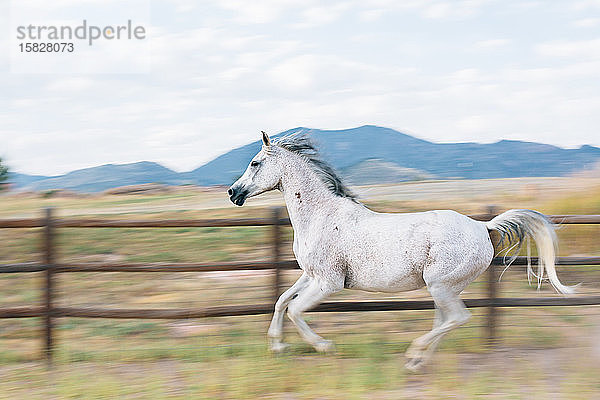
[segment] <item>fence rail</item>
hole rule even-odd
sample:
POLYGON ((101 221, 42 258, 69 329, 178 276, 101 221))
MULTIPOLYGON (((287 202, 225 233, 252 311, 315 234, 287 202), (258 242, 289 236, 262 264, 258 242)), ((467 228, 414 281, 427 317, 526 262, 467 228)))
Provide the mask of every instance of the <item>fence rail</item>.
MULTIPOLYGON (((103 263, 96 262, 80 263, 59 263, 53 264, 53 273, 92 272, 196 272, 250 270, 259 270, 274 269, 272 261, 242 261, 240 262, 200 263, 103 263)), ((47 264, 33 262, 26 263, 4 264, 0 265, 0 273, 20 273, 41 272, 47 269, 47 264)), ((600 257, 556 257, 556 265, 600 265, 600 257)), ((300 268, 296 260, 283 260, 278 262, 280 270, 291 270, 300 268)), ((511 268, 524 270, 523 266, 527 265, 527 257, 517 257, 512 264, 511 268)), ((492 266, 506 265, 503 257, 497 257, 492 260, 492 266)), ((531 257, 531 264, 537 264, 537 257, 531 257)))
MULTIPOLYGON (((255 226, 273 226, 275 221, 271 218, 245 218, 223 219, 208 219, 186 220, 177 219, 159 220, 119 220, 84 218, 71 218, 67 219, 57 219, 53 222, 55 227, 66 228, 148 228, 172 227, 174 228, 189 227, 232 227, 255 226)), ((556 224, 600 224, 600 215, 548 215, 549 219, 556 224)), ((31 218, 27 219, 0 219, 0 228, 38 228, 47 226, 45 218, 31 218)), ((487 221, 496 215, 486 214, 474 214, 469 216, 474 219, 481 221, 487 221)), ((280 217, 277 221, 277 225, 291 226, 289 218, 280 217)))
MULTIPOLYGON (((54 279, 56 273, 95 272, 195 272, 273 269, 273 299, 281 293, 281 271, 299 268, 296 260, 281 260, 281 226, 290 226, 290 219, 282 217, 282 208, 275 207, 269 218, 207 219, 191 220, 112 220, 81 218, 59 219, 53 217, 52 209, 46 209, 44 218, 16 219, 0 219, 0 228, 43 228, 43 262, 16 263, 0 265, 0 273, 27 273, 40 272, 44 273, 43 297, 40 306, 31 306, 0 308, 0 318, 17 318, 42 317, 44 321, 45 339, 44 352, 49 365, 52 361, 54 342, 53 328, 56 318, 64 317, 142 319, 179 319, 270 314, 273 308, 273 304, 209 307, 201 309, 135 309, 55 307, 54 279), (269 261, 230 262, 213 263, 59 263, 54 259, 56 228, 126 228, 241 227, 245 226, 270 226, 272 230, 272 253, 269 261)), ((600 305, 600 296, 512 298, 500 298, 497 294, 497 266, 504 264, 503 258, 494 258, 488 273, 488 285, 487 298, 465 299, 466 307, 487 307, 487 335, 490 343, 496 340, 497 312, 498 307, 600 305)), ((317 312, 336 312, 414 310, 434 309, 434 302, 429 300, 413 301, 346 301, 322 303, 311 311, 317 312)), ((558 224, 600 224, 600 215, 551 215, 550 220, 558 224)), ((600 265, 600 257, 557 257, 557 265, 600 265)), ((474 219, 485 221, 496 215, 491 213, 471 215, 474 219)), ((523 267, 527 262, 526 257, 517 257, 512 265, 523 267)), ((538 262, 534 256, 532 263, 538 262)))

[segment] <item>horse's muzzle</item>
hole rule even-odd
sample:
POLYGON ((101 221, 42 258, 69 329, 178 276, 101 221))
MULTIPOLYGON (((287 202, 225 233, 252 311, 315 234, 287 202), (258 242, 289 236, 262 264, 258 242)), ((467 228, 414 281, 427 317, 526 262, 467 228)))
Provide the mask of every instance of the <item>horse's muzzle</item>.
POLYGON ((249 191, 236 189, 232 187, 228 189, 228 193, 230 200, 235 204, 239 206, 243 205, 247 197, 248 192, 249 191))

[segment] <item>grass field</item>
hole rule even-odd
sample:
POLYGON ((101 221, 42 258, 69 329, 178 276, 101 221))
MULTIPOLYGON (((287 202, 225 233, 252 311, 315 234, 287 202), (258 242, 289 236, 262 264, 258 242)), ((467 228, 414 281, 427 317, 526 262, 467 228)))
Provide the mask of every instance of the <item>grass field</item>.
MULTIPOLYGON (((47 372, 41 358, 40 320, 34 319, 0 320, 0 398, 272 398, 276 399, 331 398, 541 398, 600 398, 600 307, 508 308, 501 313, 500 344, 492 351, 485 344, 485 309, 474 309, 471 322, 448 336, 430 367, 422 375, 409 375, 403 368, 403 352, 411 340, 431 328, 432 311, 353 313, 309 313, 308 320, 316 330, 337 343, 336 355, 314 354, 288 325, 285 330, 292 345, 291 353, 275 358, 267 352, 265 334, 269 316, 172 321, 63 318, 58 323, 56 368, 47 372)), ((271 274, 265 272, 163 273, 84 273, 62 274, 58 277, 59 304, 73 306, 168 308, 261 303, 270 301, 271 274)), ((376 210, 400 212, 447 208, 466 213, 483 213, 489 204, 500 208, 534 208, 549 214, 600 214, 600 180, 589 178, 511 179, 507 180, 436 182, 356 188, 365 203, 376 210)), ((269 257, 269 228, 209 228, 107 229, 60 229, 58 261, 103 261, 170 262, 260 260, 269 257)), ((268 215, 268 206, 282 204, 278 194, 270 194, 238 208, 229 205, 222 189, 200 190, 185 188, 173 193, 152 196, 126 195, 45 198, 37 195, 0 195, 0 218, 36 217, 43 207, 54 206, 59 216, 92 216, 106 218, 209 218, 268 215)), ((40 260, 40 229, 0 230, 0 263, 40 260)), ((41 274, 0 274, 0 307, 34 304, 40 301, 41 274)), ((600 255, 599 226, 565 226, 559 230, 561 255, 600 255)), ((583 282, 581 292, 599 294, 600 271, 595 267, 559 267, 559 277, 568 284, 583 282)), ((502 296, 557 296, 546 286, 538 295, 521 272, 508 270, 500 286, 502 296)), ((333 299, 429 298, 426 290, 390 295, 346 291, 337 294, 333 299)), ((481 297, 486 283, 480 279, 467 288, 463 297, 481 297)), ((291 258, 291 230, 286 230, 285 254, 291 258)), ((286 286, 299 275, 295 270, 286 274, 286 286)))

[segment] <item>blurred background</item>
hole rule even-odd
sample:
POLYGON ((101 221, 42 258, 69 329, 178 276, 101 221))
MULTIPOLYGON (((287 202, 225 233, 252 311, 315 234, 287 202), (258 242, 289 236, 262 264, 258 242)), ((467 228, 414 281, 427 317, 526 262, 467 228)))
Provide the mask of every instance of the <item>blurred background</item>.
MULTIPOLYGON (((245 2, 240 1, 196 2, 179 0, 135 2, 150 15, 145 23, 151 48, 150 69, 131 73, 21 73, 11 68, 6 41, 0 41, 0 221, 40 219, 48 206, 59 220, 182 220, 246 218, 271 218, 273 207, 285 205, 278 191, 253 198, 242 208, 232 206, 225 192, 258 150, 260 129, 274 136, 304 131, 367 207, 380 212, 408 212, 447 208, 470 215, 527 207, 551 215, 600 215, 599 83, 600 79, 600 4, 594 1, 554 2, 435 1, 245 2)), ((43 317, 0 319, 0 398, 272 398, 276 399, 419 398, 600 398, 600 305, 498 308, 495 344, 488 343, 487 308, 472 308, 473 319, 446 337, 428 369, 415 376, 405 371, 403 353, 413 339, 431 329, 433 310, 305 314, 315 331, 337 343, 333 356, 314 353, 286 320, 285 338, 292 346, 288 354, 274 358, 265 345, 270 315, 176 319, 55 318, 54 368, 45 368, 43 317)), ((128 228, 55 228, 55 262, 93 265, 270 262, 274 254, 271 226, 128 228)), ((55 274, 55 307, 183 310, 227 306, 270 305, 273 301, 273 270, 188 272, 78 272, 55 274)), ((0 273, 0 309, 44 306, 45 272, 0 273)), ((0 264, 39 263, 45 258, 43 228, 0 229, 0 264)), ((559 256, 600 257, 599 224, 559 225, 559 256)), ((91 17, 99 2, 61 2, 51 7, 35 0, 27 6, 38 9, 37 22, 78 23, 91 17)), ((522 267, 512 266, 497 285, 498 297, 562 298, 548 285, 530 287, 522 267)), ((581 284, 577 297, 600 295, 599 265, 558 265, 558 276, 564 284, 581 284)), ((394 295, 344 290, 329 300, 430 300, 426 289, 394 295)), ((485 273, 464 291, 464 299, 486 298, 489 289, 485 273)), ((292 229, 281 226, 281 260, 292 260, 292 229)), ((299 275, 298 269, 283 271, 281 286, 287 289, 299 275)), ((104 1, 104 7, 120 7, 119 15, 127 14, 126 4, 104 1)), ((13 2, 7 2, 0 14, 9 23, 13 2)))
MULTIPOLYGON (((293 344, 289 353, 278 358, 267 353, 266 336, 270 315, 171 320, 56 318, 54 375, 47 374, 43 357, 44 335, 42 318, 0 319, 0 361, 3 387, 12 397, 81 396, 93 398, 134 397, 138 395, 231 398, 271 397, 276 398, 399 398, 411 396, 437 398, 451 392, 468 398, 485 393, 520 398, 524 387, 535 397, 572 398, 574 387, 583 399, 598 393, 600 306, 500 308, 498 312, 495 347, 488 347, 487 308, 472 308, 473 317, 466 325, 449 334, 424 375, 409 375, 403 368, 403 353, 412 340, 430 329, 434 311, 402 311, 330 313, 307 313, 307 319, 319 333, 337 343, 336 355, 318 355, 300 339, 288 321, 285 326, 286 340, 293 344)), ((197 309, 218 306, 273 304, 273 270, 250 271, 170 272, 77 272, 56 274, 56 307, 124 309, 197 309)), ((176 219, 181 220, 245 217, 270 218, 273 206, 284 205, 278 191, 251 200, 241 209, 230 204, 223 186, 205 187, 190 185, 140 184, 93 192, 52 189, 36 191, 11 189, 1 194, 0 219, 40 218, 44 207, 54 207, 55 217, 71 219, 152 220, 176 219)), ((498 211, 513 208, 533 208, 548 214, 600 214, 600 179, 594 171, 567 176, 484 179, 423 180, 352 187, 366 205, 377 211, 406 212, 450 208, 468 214, 483 214, 492 206, 498 211)), ((272 226, 208 228, 56 228, 56 261, 63 264, 86 263, 91 265, 211 262, 272 261, 272 226)), ((43 260, 43 229, 0 229, 0 264, 43 260)), ((1 308, 43 304, 44 272, 0 274, 1 308)), ((599 225, 564 225, 558 230, 561 256, 599 256, 599 225)), ((528 284, 524 269, 513 265, 498 285, 498 297, 560 297, 546 282, 540 291, 528 284)), ((600 270, 597 265, 558 266, 559 278, 566 284, 581 283, 578 296, 599 295, 600 270)), ((379 294, 345 290, 328 300, 430 300, 425 289, 400 294, 379 294)), ((464 291, 463 298, 485 298, 489 289, 486 273, 464 291)), ((281 259, 291 259, 292 228, 282 227, 281 259)), ((282 286, 288 288, 300 274, 296 269, 282 272, 282 286)))

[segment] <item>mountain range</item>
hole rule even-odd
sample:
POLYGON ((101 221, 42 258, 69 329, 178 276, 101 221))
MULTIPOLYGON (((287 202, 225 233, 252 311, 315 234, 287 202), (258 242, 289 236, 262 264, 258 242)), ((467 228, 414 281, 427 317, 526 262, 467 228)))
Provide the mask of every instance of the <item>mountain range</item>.
MULTIPOLYGON (((565 149, 551 145, 524 141, 504 140, 492 144, 469 143, 432 143, 388 128, 368 125, 355 128, 342 130, 324 130, 304 128, 295 128, 278 134, 273 138, 301 131, 311 136, 324 158, 352 184, 392 183, 409 180, 432 179, 471 179, 543 176, 561 176, 591 167, 600 161, 600 148, 584 145, 576 149, 565 149)), ((66 189, 82 192, 99 192, 113 187, 149 183, 160 183, 172 185, 193 184, 203 186, 231 184, 242 174, 250 160, 261 149, 259 140, 232 150, 189 172, 177 173, 157 163, 146 161, 120 165, 110 164, 73 171, 64 175, 49 177, 13 173, 10 178, 17 189, 32 190, 66 189)))

